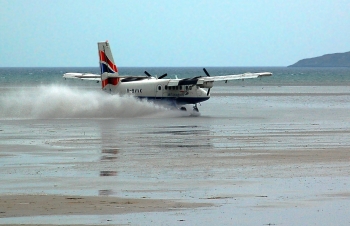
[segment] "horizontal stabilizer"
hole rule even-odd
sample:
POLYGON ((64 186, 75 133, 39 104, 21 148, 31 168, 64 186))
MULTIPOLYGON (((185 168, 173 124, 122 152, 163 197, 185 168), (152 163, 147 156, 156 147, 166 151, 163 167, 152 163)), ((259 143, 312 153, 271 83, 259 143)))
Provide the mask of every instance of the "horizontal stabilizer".
POLYGON ((100 81, 101 79, 101 75, 88 73, 66 73, 62 76, 65 78, 75 78, 85 80, 89 80, 100 81))

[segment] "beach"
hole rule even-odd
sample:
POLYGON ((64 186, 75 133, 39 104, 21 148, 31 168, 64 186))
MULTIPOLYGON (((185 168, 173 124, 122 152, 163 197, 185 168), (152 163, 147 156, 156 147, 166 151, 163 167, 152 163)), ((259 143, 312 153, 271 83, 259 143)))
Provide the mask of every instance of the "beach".
MULTIPOLYGON (((50 98, 39 103, 33 101, 38 97, 20 107, 8 104, 8 111, 2 114, 0 130, 0 224, 5 225, 298 225, 350 225, 349 209, 350 205, 350 119, 350 86, 220 86, 212 89, 210 99, 198 106, 201 116, 195 117, 157 107, 153 104, 115 97, 98 109, 89 106, 94 97, 101 101, 101 96, 92 95, 79 107, 76 102, 68 107, 61 108, 77 90, 58 87, 65 99, 50 98), (115 104, 124 103, 115 109, 106 106, 111 102, 115 104), (26 115, 20 113, 29 108, 26 115)), ((18 95, 29 97, 30 90, 18 95)))

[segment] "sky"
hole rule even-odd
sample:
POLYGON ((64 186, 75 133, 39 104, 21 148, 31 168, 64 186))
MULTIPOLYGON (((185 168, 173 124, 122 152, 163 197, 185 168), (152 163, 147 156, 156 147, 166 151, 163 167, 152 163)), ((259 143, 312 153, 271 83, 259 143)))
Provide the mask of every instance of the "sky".
POLYGON ((273 0, 141 0, 105 0, 101 1, 89 0, 61 0, 57 1, 41 0, 0 0, 0 67, 98 67, 97 42, 109 40, 115 62, 120 67, 164 67, 197 66, 201 67, 222 66, 244 67, 249 66, 287 66, 301 59, 319 56, 330 53, 346 52, 350 51, 350 0, 295 0, 291 1, 273 0))

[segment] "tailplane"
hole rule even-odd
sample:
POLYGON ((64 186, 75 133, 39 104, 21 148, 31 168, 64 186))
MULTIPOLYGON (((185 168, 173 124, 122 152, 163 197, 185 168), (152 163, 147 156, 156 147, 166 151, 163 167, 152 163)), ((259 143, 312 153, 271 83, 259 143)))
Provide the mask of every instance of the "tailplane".
POLYGON ((104 91, 111 92, 119 82, 120 78, 119 79, 118 69, 114 61, 112 53, 108 41, 104 42, 99 42, 98 45, 99 60, 100 66, 101 76, 101 80, 102 88, 104 91))

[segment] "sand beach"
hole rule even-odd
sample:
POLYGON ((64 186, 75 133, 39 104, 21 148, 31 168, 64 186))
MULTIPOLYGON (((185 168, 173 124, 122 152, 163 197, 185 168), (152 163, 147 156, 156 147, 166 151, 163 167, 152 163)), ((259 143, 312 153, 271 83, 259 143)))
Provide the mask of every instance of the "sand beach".
MULTIPOLYGON (((0 224, 5 225, 306 225, 350 225, 349 211, 350 207, 350 86, 237 86, 220 88, 211 92, 212 98, 200 106, 201 116, 197 117, 186 116, 155 107, 151 103, 137 102, 122 106, 116 117, 102 114, 73 115, 65 114, 50 116, 50 112, 62 111, 57 106, 44 114, 24 115, 17 114, 12 119, 8 114, 0 118, 0 224), (137 115, 130 115, 130 110, 139 111, 137 115), (147 108, 146 113, 139 110, 147 108)), ((63 109, 72 112, 77 108, 63 109)))

